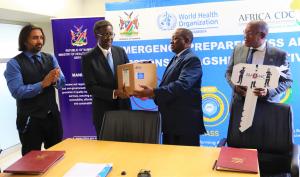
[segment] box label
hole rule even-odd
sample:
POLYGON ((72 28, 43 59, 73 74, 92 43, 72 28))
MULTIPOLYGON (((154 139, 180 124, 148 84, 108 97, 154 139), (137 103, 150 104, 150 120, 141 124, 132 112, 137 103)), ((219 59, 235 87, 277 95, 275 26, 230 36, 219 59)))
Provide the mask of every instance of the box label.
POLYGON ((136 78, 140 80, 144 79, 144 73, 137 73, 137 77, 136 78))
POLYGON ((129 75, 130 77, 129 70, 130 69, 123 69, 122 71, 123 81, 123 85, 124 83, 125 87, 129 87, 130 86, 130 82, 129 75))

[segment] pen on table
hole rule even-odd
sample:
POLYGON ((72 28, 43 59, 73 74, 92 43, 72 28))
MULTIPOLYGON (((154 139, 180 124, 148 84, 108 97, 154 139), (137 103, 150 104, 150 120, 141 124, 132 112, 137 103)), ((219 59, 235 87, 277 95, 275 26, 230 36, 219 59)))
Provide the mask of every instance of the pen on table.
POLYGON ((216 167, 217 160, 215 160, 213 165, 212 169, 213 171, 216 167))

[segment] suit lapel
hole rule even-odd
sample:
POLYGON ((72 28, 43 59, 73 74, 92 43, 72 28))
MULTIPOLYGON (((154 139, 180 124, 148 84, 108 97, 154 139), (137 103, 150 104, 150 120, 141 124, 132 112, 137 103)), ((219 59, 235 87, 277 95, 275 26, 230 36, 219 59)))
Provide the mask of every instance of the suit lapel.
MULTIPOLYGON (((171 60, 167 67, 166 68, 165 73, 164 71, 163 77, 161 83, 163 82, 168 74, 174 67, 174 66, 171 68, 172 63, 173 65, 174 59, 176 56, 174 56, 171 60)), ((178 59, 179 61, 179 58, 178 59)))
POLYGON ((182 53, 176 60, 177 60, 175 64, 173 64, 174 60, 173 62, 175 55, 172 59, 170 63, 169 63, 163 76, 163 80, 162 78, 161 84, 162 84, 170 73, 172 73, 172 72, 177 66, 181 61, 182 60, 185 58, 185 55, 191 52, 191 49, 188 49, 182 53))
POLYGON ((120 61, 119 62, 120 57, 118 52, 116 48, 112 46, 111 49, 113 61, 114 69, 115 76, 117 73, 117 65, 118 65, 120 61))
POLYGON ((266 65, 273 65, 274 64, 274 60, 272 56, 273 56, 271 47, 268 46, 268 43, 266 43, 266 50, 263 64, 266 65))
POLYGON ((98 60, 101 66, 102 64, 102 68, 103 68, 107 71, 105 72, 111 73, 111 76, 113 76, 113 75, 107 60, 103 53, 98 46, 96 46, 95 51, 95 58, 97 62, 98 60))
POLYGON ((240 54, 239 55, 240 62, 238 63, 247 63, 247 57, 250 50, 250 48, 249 47, 243 46, 240 54))

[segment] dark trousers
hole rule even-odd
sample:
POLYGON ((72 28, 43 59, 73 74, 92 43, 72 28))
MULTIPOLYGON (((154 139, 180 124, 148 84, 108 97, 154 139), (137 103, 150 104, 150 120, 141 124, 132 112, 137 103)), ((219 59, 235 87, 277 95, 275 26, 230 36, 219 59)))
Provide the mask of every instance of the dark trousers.
POLYGON ((200 138, 199 134, 182 135, 170 134, 163 134, 163 144, 178 145, 195 146, 200 146, 200 138))
POLYGON ((32 117, 28 118, 28 117, 24 118, 24 120, 17 120, 17 126, 19 130, 19 136, 22 146, 22 155, 24 155, 32 150, 41 150, 41 146, 43 142, 46 149, 58 143, 62 140, 63 132, 61 120, 59 115, 57 116, 53 116, 52 113, 49 113, 46 118, 36 118, 32 117))

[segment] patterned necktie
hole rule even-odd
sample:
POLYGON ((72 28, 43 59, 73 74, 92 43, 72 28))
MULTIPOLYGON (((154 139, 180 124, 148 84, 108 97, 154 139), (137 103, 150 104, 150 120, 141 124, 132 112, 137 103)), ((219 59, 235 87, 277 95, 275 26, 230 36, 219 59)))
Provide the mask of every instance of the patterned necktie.
POLYGON ((253 56, 254 52, 255 52, 258 50, 253 48, 251 50, 250 48, 249 54, 247 59, 247 63, 250 64, 252 64, 253 56))
POLYGON ((37 55, 33 55, 32 57, 34 61, 34 64, 37 69, 41 74, 43 70, 43 68, 41 63, 38 59, 38 56, 37 55))
POLYGON ((114 66, 113 62, 112 53, 110 52, 108 52, 107 56, 107 60, 111 70, 114 76, 114 66))

